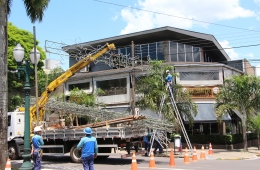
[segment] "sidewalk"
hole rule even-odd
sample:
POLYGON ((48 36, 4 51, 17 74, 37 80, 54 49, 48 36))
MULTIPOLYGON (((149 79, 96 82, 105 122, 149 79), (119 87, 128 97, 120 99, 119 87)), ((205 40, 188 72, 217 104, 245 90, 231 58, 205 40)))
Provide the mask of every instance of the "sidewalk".
MULTIPOLYGON (((243 152, 243 149, 226 150, 224 149, 214 149, 213 147, 213 155, 208 155, 208 149, 204 149, 204 151, 206 155, 206 159, 210 159, 227 160, 234 160, 251 159, 260 158, 260 150, 259 150, 255 147, 250 147, 247 152, 243 152)), ((175 153, 175 157, 177 158, 181 158, 184 157, 184 153, 185 151, 183 149, 182 153, 176 151, 175 153)), ((157 156, 169 156, 169 154, 170 150, 168 148, 168 155, 166 151, 165 150, 164 155, 159 155, 157 156)), ((198 158, 200 157, 201 149, 196 149, 196 152, 198 156, 198 158)))

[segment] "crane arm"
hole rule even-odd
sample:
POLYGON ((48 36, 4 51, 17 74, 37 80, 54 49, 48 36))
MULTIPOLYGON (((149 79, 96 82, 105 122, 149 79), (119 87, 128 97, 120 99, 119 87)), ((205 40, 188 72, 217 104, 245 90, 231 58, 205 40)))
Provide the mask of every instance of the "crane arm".
MULTIPOLYGON (((98 49, 93 53, 86 56, 68 69, 68 70, 61 75, 50 83, 42 94, 39 100, 38 99, 39 115, 40 113, 39 118, 42 122, 44 113, 43 109, 47 102, 52 92, 55 91, 56 88, 66 81, 71 77, 77 72, 91 63, 99 57, 101 56, 110 50, 115 50, 115 45, 113 44, 108 44, 107 42, 107 44, 98 49)), ((35 121, 33 122, 37 121, 36 108, 36 103, 30 110, 30 124, 32 128, 32 122, 35 121)))

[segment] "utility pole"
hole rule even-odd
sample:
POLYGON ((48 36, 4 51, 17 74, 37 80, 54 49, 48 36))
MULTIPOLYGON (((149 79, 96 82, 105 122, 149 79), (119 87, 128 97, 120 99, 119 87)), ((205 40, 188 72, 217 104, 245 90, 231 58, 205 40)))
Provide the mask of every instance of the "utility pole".
POLYGON ((135 57, 134 52, 134 43, 132 40, 131 44, 132 54, 132 65, 131 80, 132 87, 131 90, 131 105, 132 115, 135 115, 135 72, 134 68, 135 66, 134 55, 135 57))
MULTIPOLYGON (((39 113, 38 98, 38 87, 37 72, 37 66, 38 62, 35 62, 34 70, 35 76, 35 87, 36 97, 35 95, 36 103, 36 110, 37 120, 36 125, 39 126, 39 113)), ((36 49, 37 51, 36 46, 36 31, 35 26, 33 26, 34 40, 34 61, 36 61, 36 49)))

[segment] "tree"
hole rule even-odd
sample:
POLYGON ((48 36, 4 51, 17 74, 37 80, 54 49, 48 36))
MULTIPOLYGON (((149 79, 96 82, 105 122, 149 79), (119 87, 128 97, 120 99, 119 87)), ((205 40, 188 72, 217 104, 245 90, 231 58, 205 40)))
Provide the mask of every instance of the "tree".
POLYGON ((258 110, 260 105, 260 78, 258 78, 254 76, 247 75, 243 75, 241 76, 235 76, 225 79, 224 83, 216 97, 216 102, 215 106, 216 110, 216 114, 218 118, 221 118, 223 114, 227 113, 232 114, 236 113, 240 118, 242 123, 243 137, 244 151, 248 150, 247 149, 247 137, 246 133, 247 129, 246 124, 247 120, 255 114, 256 114, 256 110, 258 110))
POLYGON ((249 127, 252 131, 253 132, 257 133, 258 143, 258 150, 260 150, 260 115, 258 112, 257 116, 253 117, 249 120, 249 126, 251 127, 249 127))
MULTIPOLYGON (((30 56, 29 58, 30 53, 33 48, 34 44, 34 39, 33 34, 25 30, 20 29, 15 26, 11 23, 8 23, 8 91, 9 97, 8 95, 9 106, 8 110, 13 112, 13 109, 18 105, 12 105, 15 104, 21 105, 21 103, 16 100, 14 102, 14 99, 18 99, 17 96, 22 96, 24 95, 23 90, 23 86, 25 78, 23 73, 21 73, 21 77, 19 81, 18 79, 17 72, 16 73, 17 67, 17 65, 13 55, 13 50, 19 42, 24 49, 25 51, 25 59, 26 59, 30 60, 30 56)), ((40 53, 41 58, 37 66, 37 71, 42 71, 43 62, 42 62, 46 57, 46 55, 42 48, 37 46, 37 49, 40 53)), ((33 74, 30 78, 30 83, 33 87, 35 80, 34 82, 34 77, 33 74)), ((36 41, 36 45, 40 42, 36 41)))
MULTIPOLYGON (((137 88, 137 93, 141 94, 138 100, 137 104, 142 110, 147 108, 159 113, 160 104, 163 96, 169 96, 169 92, 166 90, 165 81, 166 74, 165 73, 166 70, 173 70, 173 66, 164 66, 162 61, 151 61, 148 74, 140 79, 137 83, 136 90, 137 88)), ((183 116, 185 115, 189 120, 192 125, 193 119, 193 115, 197 115, 197 105, 193 103, 191 98, 188 93, 184 92, 182 86, 178 84, 173 84, 173 94, 180 114, 183 116)), ((176 117, 171 105, 166 103, 170 103, 169 98, 167 97, 162 108, 162 112, 164 116, 167 120, 175 122, 176 121, 176 117)), ((177 76, 173 73, 173 77, 177 76)))
MULTIPOLYGON (((5 169, 5 165, 7 160, 7 137, 6 139, 7 133, 7 120, 8 100, 7 93, 8 89, 7 80, 7 50, 8 44, 7 39, 8 41, 7 28, 7 17, 11 10, 11 4, 12 0, 0 0, 0 55, 0 108, 0 142, 0 152, 2 153, 0 157, 0 170, 1 170, 5 169)), ((42 21, 44 12, 48 5, 50 0, 39 0, 35 1, 27 0, 23 0, 24 2, 27 14, 33 23, 36 21, 42 21)))

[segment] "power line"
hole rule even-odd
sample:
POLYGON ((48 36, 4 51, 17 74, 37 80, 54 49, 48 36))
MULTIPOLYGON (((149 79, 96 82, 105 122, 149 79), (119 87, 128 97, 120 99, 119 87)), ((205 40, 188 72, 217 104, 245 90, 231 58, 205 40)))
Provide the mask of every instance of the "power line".
POLYGON ((177 18, 193 21, 202 23, 214 25, 219 26, 230 28, 242 30, 246 31, 259 32, 260 32, 260 30, 254 30, 248 29, 237 27, 221 24, 214 23, 200 20, 187 18, 186 17, 182 17, 168 14, 159 12, 152 11, 138 8, 129 6, 127 6, 115 3, 99 0, 93 0, 95 1, 104 3, 116 6, 124 7, 125 8, 129 8, 141 11, 149 12, 151 13, 163 15, 177 18))

